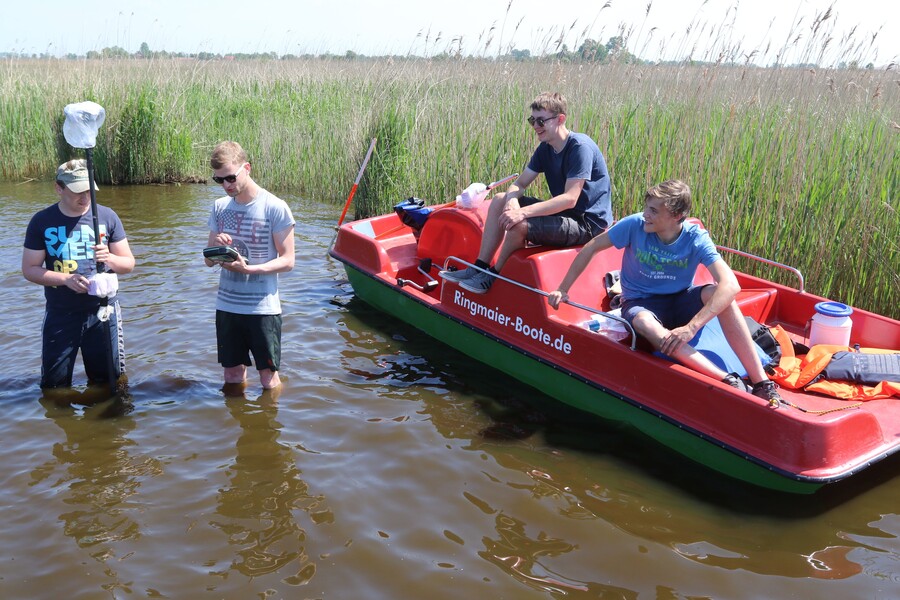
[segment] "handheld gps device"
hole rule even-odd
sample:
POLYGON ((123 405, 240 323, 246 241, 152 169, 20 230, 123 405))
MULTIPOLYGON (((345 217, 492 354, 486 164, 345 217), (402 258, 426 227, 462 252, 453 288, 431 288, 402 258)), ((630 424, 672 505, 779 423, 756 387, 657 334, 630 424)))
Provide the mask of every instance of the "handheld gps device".
POLYGON ((233 248, 229 246, 216 246, 212 247, 208 247, 203 250, 203 257, 215 262, 232 262, 239 259, 239 253, 233 248))

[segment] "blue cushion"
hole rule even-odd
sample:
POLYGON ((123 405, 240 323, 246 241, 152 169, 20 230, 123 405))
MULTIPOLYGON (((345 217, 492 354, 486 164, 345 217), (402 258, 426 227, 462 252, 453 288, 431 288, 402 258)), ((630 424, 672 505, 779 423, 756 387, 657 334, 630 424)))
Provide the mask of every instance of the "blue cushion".
MULTIPOLYGON (((717 316, 706 324, 689 343, 696 350, 700 352, 715 365, 727 373, 736 373, 743 378, 747 376, 746 370, 730 346, 723 333, 717 316)), ((758 345, 753 343, 762 365, 766 366, 771 362, 770 358, 758 345)), ((658 356, 670 358, 660 352, 654 352, 658 356)))

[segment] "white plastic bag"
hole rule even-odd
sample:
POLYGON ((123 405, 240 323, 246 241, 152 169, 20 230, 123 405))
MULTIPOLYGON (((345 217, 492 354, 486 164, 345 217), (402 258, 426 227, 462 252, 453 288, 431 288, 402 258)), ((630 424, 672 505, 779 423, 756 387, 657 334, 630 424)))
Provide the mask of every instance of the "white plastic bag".
POLYGON ((107 298, 114 297, 118 290, 118 281, 116 273, 97 273, 88 278, 88 294, 103 298, 107 298))
MULTIPOLYGON (((590 320, 583 323, 584 327, 590 330, 605 336, 615 341, 619 341, 628 337, 629 331, 623 323, 600 314, 593 314, 590 320)), ((621 310, 617 309, 607 314, 619 317, 621 316, 621 310)))
POLYGON ((477 208, 484 201, 489 189, 484 183, 472 183, 459 195, 456 198, 456 204, 458 208, 469 209, 477 208))
POLYGON ((105 110, 99 104, 89 101, 71 104, 64 107, 65 120, 63 126, 63 131, 66 141, 73 147, 86 149, 95 147, 98 130, 105 120, 105 110))

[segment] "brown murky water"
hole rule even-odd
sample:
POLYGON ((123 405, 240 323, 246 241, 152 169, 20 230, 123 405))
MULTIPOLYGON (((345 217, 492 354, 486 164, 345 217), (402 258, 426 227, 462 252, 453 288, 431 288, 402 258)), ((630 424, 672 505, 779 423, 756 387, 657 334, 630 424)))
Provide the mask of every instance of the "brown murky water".
POLYGON ((283 278, 285 388, 276 398, 251 385, 244 398, 224 397, 215 360, 213 310, 217 274, 201 265, 207 210, 218 189, 208 186, 103 188, 98 198, 119 212, 138 260, 138 270, 120 281, 134 409, 127 415, 109 416, 108 404, 61 409, 41 399, 38 378, 43 293, 20 276, 21 243, 28 217, 55 198, 50 183, 0 184, 4 220, 0 245, 0 297, 4 310, 0 333, 0 397, 2 420, 0 598, 385 598, 844 598, 889 599, 900 595, 900 467, 896 459, 812 498, 787 498, 744 487, 691 466, 637 435, 577 415, 354 300, 340 265, 325 257, 339 210, 285 195, 297 217, 297 269, 283 278))

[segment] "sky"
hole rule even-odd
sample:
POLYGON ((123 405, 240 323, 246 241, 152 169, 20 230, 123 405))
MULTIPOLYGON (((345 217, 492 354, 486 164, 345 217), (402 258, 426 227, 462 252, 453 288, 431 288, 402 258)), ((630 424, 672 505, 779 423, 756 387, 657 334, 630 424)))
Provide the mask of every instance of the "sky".
POLYGON ((431 56, 443 52, 492 57, 517 49, 537 54, 556 51, 562 43, 574 50, 587 38, 603 42, 625 30, 629 51, 648 60, 695 58, 701 60, 715 59, 723 48, 737 48, 757 64, 771 64, 779 50, 789 49, 784 62, 820 62, 824 67, 850 60, 882 66, 900 61, 900 2, 884 0, 402 0, 379 2, 360 0, 146 0, 35 0, 23 3, 14 0, 6 5, 0 24, 0 52, 62 56, 117 46, 134 53, 146 42, 151 50, 191 53, 208 52, 216 54, 271 52, 281 55, 320 54, 408 55, 431 56), (832 12, 813 37, 812 23, 831 6, 832 12), (818 61, 802 61, 810 48, 826 50, 818 61), (788 43, 799 35, 799 43, 788 43))

